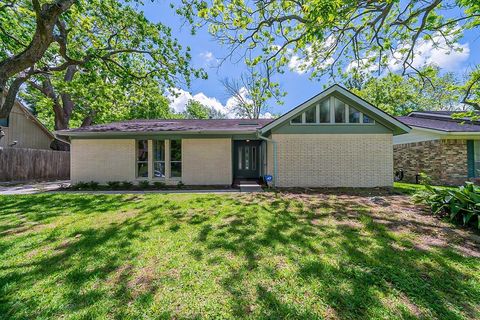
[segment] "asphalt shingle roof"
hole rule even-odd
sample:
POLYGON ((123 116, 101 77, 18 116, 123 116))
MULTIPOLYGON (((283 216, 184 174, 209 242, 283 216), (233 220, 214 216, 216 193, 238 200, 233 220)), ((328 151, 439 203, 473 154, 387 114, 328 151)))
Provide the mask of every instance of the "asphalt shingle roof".
POLYGON ((95 125, 67 130, 58 131, 58 135, 77 132, 80 133, 92 132, 90 133, 123 132, 137 133, 168 132, 182 131, 187 132, 208 132, 229 131, 236 132, 238 131, 253 132, 274 120, 272 119, 258 119, 254 120, 244 119, 211 119, 201 120, 197 119, 193 120, 189 119, 165 119, 161 120, 134 120, 95 125))
POLYGON ((451 117, 454 112, 448 111, 428 111, 426 112, 414 112, 407 116, 395 117, 400 121, 410 126, 423 128, 447 132, 480 132, 480 121, 473 121, 462 119, 453 119, 451 117))

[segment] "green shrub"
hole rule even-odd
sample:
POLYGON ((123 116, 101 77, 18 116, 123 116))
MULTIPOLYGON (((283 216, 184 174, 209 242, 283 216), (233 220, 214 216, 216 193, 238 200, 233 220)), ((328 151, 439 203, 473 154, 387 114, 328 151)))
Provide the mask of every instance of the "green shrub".
POLYGON ((121 184, 122 189, 128 190, 132 188, 133 187, 133 183, 128 181, 123 181, 121 184))
POLYGON ((154 187, 157 189, 164 189, 166 186, 165 182, 160 181, 157 181, 153 182, 154 187))
POLYGON ((118 181, 108 181, 107 184, 109 188, 109 189, 116 190, 120 189, 121 183, 118 181))
POLYGON ((430 176, 423 172, 420 172, 419 175, 419 184, 424 185, 431 185, 432 181, 432 178, 430 176))
POLYGON ((413 197, 414 201, 417 203, 423 203, 429 206, 433 214, 437 215, 446 216, 452 221, 460 221, 465 225, 476 222, 478 228, 480 229, 480 187, 476 186, 470 182, 466 182, 465 185, 455 189, 439 188, 433 187, 429 185, 425 185, 425 190, 417 192, 413 197))
POLYGON ((150 182, 146 180, 143 180, 138 183, 138 184, 141 189, 148 189, 150 186, 150 182))
POLYGON ((88 185, 90 185, 86 182, 78 182, 70 187, 74 190, 84 190, 88 189, 88 185))
POLYGON ((95 190, 99 189, 99 183, 94 181, 91 181, 86 184, 86 188, 90 190, 95 190))
POLYGON ((185 185, 184 185, 182 181, 179 181, 177 184, 177 188, 180 189, 184 188, 185 185))

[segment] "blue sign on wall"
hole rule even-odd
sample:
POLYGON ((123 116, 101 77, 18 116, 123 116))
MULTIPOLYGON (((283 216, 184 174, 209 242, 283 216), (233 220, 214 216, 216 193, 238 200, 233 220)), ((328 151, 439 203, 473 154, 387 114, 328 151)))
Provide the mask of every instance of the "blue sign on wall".
POLYGON ((266 175, 265 174, 264 179, 266 182, 271 182, 273 179, 274 178, 270 175, 266 175))

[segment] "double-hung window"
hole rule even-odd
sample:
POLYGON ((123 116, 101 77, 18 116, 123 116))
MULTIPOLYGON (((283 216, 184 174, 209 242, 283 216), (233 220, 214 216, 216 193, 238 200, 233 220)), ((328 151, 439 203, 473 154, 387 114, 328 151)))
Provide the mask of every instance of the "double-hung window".
POLYGON ((182 152, 181 148, 182 142, 181 140, 171 140, 170 143, 170 176, 175 178, 177 177, 181 177, 182 175, 182 160, 181 156, 182 152))
POLYGON ((148 178, 148 140, 137 140, 137 177, 140 178, 148 178))
POLYGON ((153 143, 153 177, 156 178, 165 178, 165 141, 163 140, 154 140, 153 143))

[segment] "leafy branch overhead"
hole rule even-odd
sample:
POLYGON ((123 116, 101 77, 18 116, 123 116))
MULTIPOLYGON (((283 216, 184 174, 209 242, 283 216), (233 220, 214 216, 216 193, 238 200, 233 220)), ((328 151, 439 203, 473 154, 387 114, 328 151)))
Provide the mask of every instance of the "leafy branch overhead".
MULTIPOLYGON (((313 78, 318 78, 325 74, 336 75, 339 71, 354 67, 381 73, 385 70, 398 71, 403 75, 417 74, 421 77, 423 84, 432 84, 416 63, 415 58, 419 46, 427 41, 438 47, 443 47, 452 50, 463 50, 455 44, 462 36, 465 30, 478 28, 480 24, 480 3, 476 0, 427 0, 423 1, 409 0, 405 1, 395 0, 381 1, 363 0, 359 1, 343 0, 311 0, 223 1, 183 0, 183 6, 176 10, 192 22, 197 22, 197 26, 207 24, 211 33, 222 43, 230 48, 226 59, 243 58, 251 65, 264 63, 280 72, 290 65, 292 60, 301 61, 300 67, 310 71, 313 78)), ((472 76, 473 88, 478 89, 478 77, 472 76)), ((466 103, 471 98, 466 96, 466 103)), ((474 107, 479 108, 478 102, 474 107)))
MULTIPOLYGON (((159 93, 182 82, 188 85, 192 77, 205 77, 203 70, 195 70, 189 66, 190 57, 189 48, 184 49, 172 36, 169 28, 161 24, 148 21, 143 14, 134 8, 136 1, 121 2, 112 0, 67 0, 45 1, 11 0, 0 5, 0 91, 6 93, 0 104, 0 117, 7 117, 20 88, 24 84, 52 99, 54 103, 62 99, 61 110, 56 111, 70 114, 74 106, 70 103, 65 103, 65 95, 71 95, 67 83, 78 77, 97 77, 102 79, 106 86, 124 86, 151 80, 157 83, 159 93)), ((67 124, 57 125, 58 129, 68 124, 68 119, 64 119, 67 124)))

